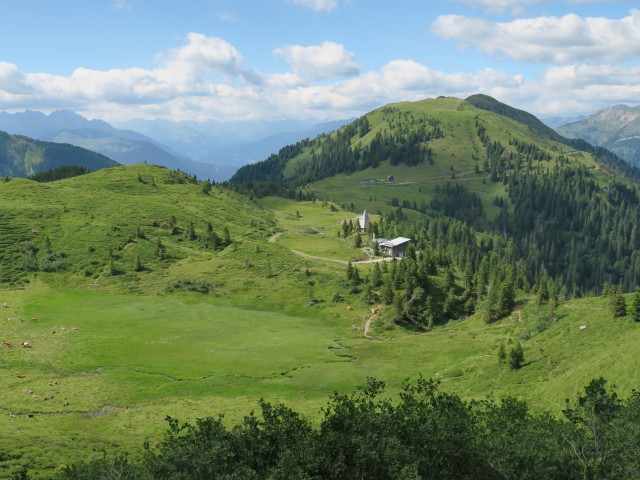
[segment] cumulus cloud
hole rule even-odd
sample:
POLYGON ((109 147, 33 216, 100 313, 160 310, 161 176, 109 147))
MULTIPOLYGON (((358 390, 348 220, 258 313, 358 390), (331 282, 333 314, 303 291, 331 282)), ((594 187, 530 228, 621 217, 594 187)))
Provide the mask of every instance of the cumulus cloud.
POLYGON ((584 62, 547 68, 539 78, 527 81, 521 76, 490 68, 468 73, 442 71, 411 59, 393 60, 374 71, 364 71, 356 62, 353 54, 340 45, 329 42, 313 47, 291 46, 283 47, 276 52, 290 65, 290 71, 274 75, 248 70, 239 51, 223 39, 193 33, 188 35, 185 44, 158 57, 158 67, 153 69, 132 68, 103 71, 79 68, 67 76, 23 72, 14 64, 0 62, 0 110, 70 108, 92 118, 115 120, 135 117, 195 120, 216 119, 220 121, 265 118, 291 118, 295 117, 342 118, 359 115, 384 104, 401 101, 412 101, 443 95, 462 98, 475 93, 486 93, 514 106, 540 114, 562 114, 590 112, 615 103, 636 104, 640 94, 640 66, 595 65, 584 62))
POLYGON ((456 15, 442 15, 435 20, 431 28, 432 33, 442 38, 457 41, 461 49, 471 45, 487 55, 506 55, 514 60, 536 63, 550 62, 564 64, 602 61, 607 62, 634 60, 640 58, 640 10, 632 10, 629 16, 619 19, 610 19, 599 17, 582 18, 574 14, 568 14, 562 17, 541 17, 526 19, 519 19, 509 22, 495 23, 482 19, 456 15))
POLYGON ((275 77, 276 81, 281 81, 285 84, 306 83, 318 80, 338 77, 358 75, 361 67, 355 60, 355 55, 345 49, 343 45, 327 41, 318 46, 309 46, 291 45, 276 49, 274 54, 283 58, 291 66, 293 74, 286 74, 275 77))
POLYGON ((310 8, 316 11, 322 11, 329 12, 337 8, 338 4, 338 0, 288 0, 295 4, 310 8))

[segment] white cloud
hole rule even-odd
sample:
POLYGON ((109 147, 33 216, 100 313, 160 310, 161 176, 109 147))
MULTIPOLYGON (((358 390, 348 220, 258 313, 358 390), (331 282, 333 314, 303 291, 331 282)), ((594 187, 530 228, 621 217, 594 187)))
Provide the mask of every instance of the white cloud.
POLYGON ((167 69, 189 76, 199 76, 205 71, 216 72, 231 77, 238 77, 242 71, 242 56, 231 44, 219 38, 206 36, 196 33, 188 33, 188 45, 171 50, 166 57, 167 69))
POLYGON ((67 76, 23 72, 14 64, 0 62, 0 110, 70 108, 91 118, 102 118, 108 121, 138 117, 178 120, 239 120, 243 119, 312 117, 321 118, 343 118, 359 115, 389 102, 412 101, 443 95, 462 98, 475 93, 485 93, 517 107, 542 115, 591 112, 616 103, 637 104, 640 97, 640 66, 628 67, 613 64, 595 65, 584 63, 550 67, 537 79, 530 81, 494 68, 489 68, 470 73, 458 72, 448 73, 410 59, 390 61, 375 71, 362 71, 353 54, 340 45, 328 42, 316 47, 288 46, 278 52, 291 66, 291 72, 270 75, 246 69, 242 55, 229 43, 221 39, 193 33, 188 35, 186 43, 158 57, 158 67, 154 69, 131 68, 102 71, 79 68, 67 76))
MULTIPOLYGON (((458 0, 462 3, 475 7, 479 7, 488 13, 504 13, 508 11, 513 15, 518 15, 522 13, 524 9, 524 6, 546 3, 557 0, 458 0)), ((575 4, 592 3, 608 3, 616 0, 565 0, 569 3, 575 4)))
POLYGON ((19 71, 16 65, 4 62, 0 62, 0 92, 4 92, 7 94, 27 94, 34 91, 28 83, 25 75, 19 71))
POLYGON ((307 7, 312 9, 316 11, 322 11, 329 12, 337 8, 338 4, 338 0, 288 0, 295 4, 307 7))
POLYGON ((273 77, 274 81, 286 84, 306 83, 318 80, 346 76, 353 76, 358 74, 361 67, 355 60, 355 55, 345 49, 343 45, 327 41, 318 46, 309 46, 291 45, 276 49, 273 54, 283 57, 287 63, 291 66, 293 74, 286 74, 273 77))
POLYGON ((515 60, 536 63, 550 62, 563 64, 601 61, 610 62, 633 60, 640 58, 640 10, 632 10, 629 16, 619 19, 610 19, 599 17, 582 18, 574 14, 569 14, 562 17, 541 17, 526 19, 518 19, 510 22, 496 23, 481 19, 455 15, 444 15, 437 18, 432 25, 431 32, 442 38, 456 40, 461 48, 471 45, 487 55, 506 55, 515 60))

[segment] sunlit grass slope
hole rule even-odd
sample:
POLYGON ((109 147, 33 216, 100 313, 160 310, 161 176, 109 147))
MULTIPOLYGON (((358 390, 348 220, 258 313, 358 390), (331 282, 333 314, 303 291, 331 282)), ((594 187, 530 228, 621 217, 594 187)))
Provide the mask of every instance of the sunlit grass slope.
POLYGON ((329 304, 325 309, 306 306, 290 313, 249 309, 248 304, 199 295, 137 296, 49 287, 36 281, 25 290, 3 291, 3 312, 13 320, 0 319, 2 338, 15 346, 0 350, 0 380, 3 384, 1 429, 15 434, 1 436, 2 472, 14 471, 20 464, 41 471, 119 448, 136 453, 145 439, 157 440, 166 426, 162 419, 166 414, 185 420, 222 413, 233 423, 256 406, 258 397, 287 404, 315 420, 327 398, 334 391, 348 392, 371 376, 387 381, 393 393, 405 379, 420 375, 441 379, 442 388, 468 398, 482 398, 490 392, 499 398, 510 394, 529 401, 534 409, 546 409, 559 416, 565 398, 572 398, 591 378, 605 376, 623 394, 638 386, 636 349, 640 341, 640 327, 627 319, 613 319, 605 298, 572 300, 559 307, 557 321, 541 333, 533 333, 540 308, 531 302, 500 323, 488 325, 475 317, 425 333, 399 332, 397 337, 385 337, 382 323, 371 332, 383 341, 362 338, 363 311, 335 314, 329 304), (524 340, 525 364, 515 372, 497 361, 498 344, 524 340), (19 347, 26 340, 31 348, 19 347))
MULTIPOLYGON (((514 139, 534 145, 551 156, 551 161, 532 161, 532 169, 552 169, 555 159, 562 156, 575 164, 584 165, 602 180, 608 180, 610 176, 603 172, 590 154, 578 151, 537 134, 526 125, 489 111, 480 109, 461 99, 440 97, 416 102, 405 102, 389 105, 373 111, 366 115, 372 129, 363 138, 353 137, 352 146, 362 148, 368 146, 377 134, 386 132, 409 131, 422 120, 429 118, 438 120, 445 136, 427 142, 433 153, 433 164, 425 163, 414 166, 407 166, 402 163, 393 166, 389 161, 381 162, 377 168, 370 168, 347 175, 343 174, 321 180, 307 186, 308 191, 316 192, 320 198, 330 198, 341 204, 354 204, 358 209, 366 207, 370 210, 388 211, 391 198, 430 203, 435 188, 448 181, 461 183, 471 191, 479 195, 489 218, 493 218, 497 211, 490 202, 496 196, 507 196, 502 182, 491 182, 488 173, 483 170, 483 162, 487 149, 478 136, 478 126, 481 124, 490 140, 499 142, 511 153, 517 148, 509 142, 514 139), (384 181, 389 176, 395 177, 394 183, 384 181), (373 178, 379 182, 365 182, 364 178, 373 178)), ((312 146, 292 160, 284 171, 286 177, 294 172, 294 166, 309 160, 313 150, 312 146)))

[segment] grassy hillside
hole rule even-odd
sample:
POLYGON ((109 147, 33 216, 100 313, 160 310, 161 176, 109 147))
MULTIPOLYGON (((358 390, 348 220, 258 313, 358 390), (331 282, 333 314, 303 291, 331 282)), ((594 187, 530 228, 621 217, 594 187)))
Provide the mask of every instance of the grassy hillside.
POLYGON ((191 256, 206 258, 222 248, 225 227, 233 239, 252 238, 274 225, 270 214, 240 195, 215 187, 208 193, 204 193, 201 186, 184 174, 144 164, 135 166, 111 168, 80 177, 44 184, 16 178, 0 184, 0 203, 9 231, 2 237, 7 243, 4 252, 22 252, 21 256, 4 254, 4 266, 9 271, 23 270, 66 271, 88 278, 113 283, 132 282, 126 274, 157 278, 162 271, 191 256), (209 224, 220 240, 218 247, 207 246, 204 242, 209 224), (45 256, 57 253, 60 267, 47 268, 45 256), (116 274, 105 276, 104 270, 109 260, 109 251, 116 274), (29 250, 34 252, 36 266, 25 268, 29 250), (132 266, 137 255, 143 267, 136 275, 132 266), (155 253, 160 240, 164 248, 164 260, 155 253))
MULTIPOLYGON (((410 332, 381 341, 362 338, 362 313, 347 312, 342 304, 339 316, 314 307, 294 313, 268 312, 234 302, 194 295, 134 296, 49 287, 37 282, 27 290, 3 292, 4 312, 13 320, 2 319, 2 340, 12 342, 14 347, 0 350, 3 397, 0 424, 5 431, 19 431, 20 435, 2 436, 0 472, 15 472, 23 464, 34 473, 84 459, 99 457, 101 450, 139 452, 144 440, 155 442, 166 427, 163 417, 169 415, 185 420, 224 413, 226 423, 233 423, 256 407, 257 398, 286 403, 313 419, 320 418, 320 408, 333 391, 348 392, 371 376, 387 381, 391 392, 397 392, 403 379, 420 375, 441 380, 443 390, 457 393, 467 399, 482 399, 489 391, 499 398, 509 395, 528 400, 536 411, 548 410, 559 416, 565 398, 573 398, 592 377, 605 376, 624 396, 639 385, 633 373, 638 367, 634 353, 640 340, 638 326, 626 319, 612 319, 606 300, 598 298, 570 301, 558 308, 558 320, 543 332, 534 334, 539 307, 531 304, 498 324, 487 325, 476 317, 417 336, 410 332), (498 362, 498 345, 518 342, 524 337, 525 365, 517 372, 498 362), (28 340, 31 349, 18 346, 28 340)), ((384 326, 374 328, 373 335, 384 336, 384 326)))
MULTIPOLYGON (((400 152, 397 158, 383 158, 375 165, 360 169, 360 162, 350 171, 342 171, 323 179, 321 171, 313 183, 304 186, 304 190, 346 205, 353 203, 357 210, 363 209, 387 211, 393 198, 429 204, 435 187, 447 182, 461 183, 473 192, 478 193, 491 219, 497 212, 491 205, 492 197, 505 195, 505 185, 491 180, 491 165, 488 148, 478 133, 480 126, 485 137, 501 143, 508 153, 518 154, 516 146, 509 144, 514 139, 534 145, 550 157, 544 160, 532 159, 529 168, 538 171, 552 168, 558 157, 568 158, 574 165, 582 165, 595 173, 601 168, 590 154, 576 150, 537 133, 530 125, 499 114, 487 109, 486 101, 475 106, 466 100, 442 97, 423 101, 393 104, 373 111, 363 117, 368 125, 367 133, 362 136, 360 127, 347 141, 350 150, 367 151, 379 135, 398 135, 403 138, 433 122, 442 133, 442 137, 429 139, 422 145, 429 148, 429 160, 423 159, 418 164, 406 165, 400 152), (394 176, 395 182, 386 182, 388 176, 394 176), (377 182, 363 181, 374 178, 377 182)), ((243 182, 249 179, 274 179, 281 174, 280 181, 298 183, 306 178, 302 172, 314 171, 318 168, 312 158, 321 156, 326 140, 338 136, 336 132, 329 136, 321 137, 308 143, 304 143, 264 162, 262 170, 260 164, 243 167, 231 181, 243 182)), ((600 172, 596 175, 605 181, 609 178, 600 172)), ((534 116, 522 112, 524 119, 534 116)), ((522 162, 527 155, 519 154, 522 162)), ((559 137, 552 129, 545 129, 559 137)), ((477 96, 481 99, 491 99, 485 96, 477 96)))
MULTIPOLYGON (((223 186, 197 182, 189 175, 146 164, 113 168, 45 184, 15 177, 0 183, 0 270, 4 287, 0 292, 0 341, 0 376, 2 391, 0 428, 20 434, 0 437, 0 477, 29 468, 36 477, 61 466, 118 450, 138 454, 144 441, 159 442, 166 415, 184 420, 222 413, 230 425, 249 412, 261 396, 271 402, 285 402, 315 421, 331 392, 349 392, 372 376, 386 381, 394 394, 405 378, 421 376, 442 380, 442 388, 469 399, 513 395, 531 402, 533 408, 559 414, 565 398, 574 397, 593 377, 605 376, 624 396, 637 387, 635 351, 640 340, 638 326, 625 317, 613 319, 609 298, 584 298, 567 287, 577 273, 553 263, 563 244, 583 267, 594 260, 578 250, 591 241, 588 231, 615 232, 590 247, 616 260, 601 267, 622 270, 630 283, 639 239, 632 235, 638 195, 631 182, 609 183, 615 174, 592 156, 537 135, 528 126, 456 99, 443 99, 395 105, 371 112, 350 137, 360 151, 392 152, 391 156, 363 170, 345 171, 297 187, 305 202, 267 196, 256 201, 223 186), (345 233, 345 222, 352 222, 365 206, 381 236, 410 235, 421 255, 400 262, 352 263, 360 275, 355 277, 346 262, 373 258, 372 250, 355 246, 358 235, 345 233), (525 350, 522 368, 514 370, 497 360, 501 344, 507 350, 520 343, 525 350), (385 146, 392 130, 402 132, 392 143, 411 159, 406 163, 385 146), (410 134, 413 127, 432 138, 425 145, 410 134), (526 262, 540 270, 540 277, 527 277, 526 262), (553 279, 544 268, 570 272, 553 279), (517 239, 531 258, 520 255, 513 241, 517 239), (498 298, 507 312, 492 314, 498 298), (384 298, 389 284, 394 298, 384 298), (513 298, 503 301, 509 287, 513 298), (605 223, 616 217, 615 228, 605 223)), ((342 153, 344 144, 330 140, 336 134, 290 149, 283 169, 271 173, 292 179, 301 174, 321 174, 312 168, 322 148, 342 153)))
POLYGON ((100 154, 71 145, 40 141, 18 135, 11 135, 0 131, 0 176, 26 177, 35 173, 63 166, 80 166, 95 170, 115 166, 116 162, 100 154))

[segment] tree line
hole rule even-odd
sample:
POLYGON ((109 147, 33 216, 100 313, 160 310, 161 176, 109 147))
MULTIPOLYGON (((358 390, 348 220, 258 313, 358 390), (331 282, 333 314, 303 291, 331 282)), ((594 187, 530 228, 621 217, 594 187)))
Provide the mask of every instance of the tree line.
MULTIPOLYGON (((575 399, 567 400, 560 416, 532 411, 527 403, 513 398, 467 401, 454 394, 442 391, 436 381, 419 378, 413 382, 405 382, 396 397, 386 396, 384 383, 373 378, 350 394, 334 393, 323 408, 320 422, 315 424, 286 405, 259 401, 259 413, 250 412, 239 424, 227 426, 222 416, 199 419, 192 425, 167 416, 168 428, 161 441, 154 445, 146 441, 142 456, 115 455, 68 467, 50 476, 50 480, 90 480, 112 478, 135 480, 188 480, 192 479, 223 480, 351 480, 355 479, 380 480, 565 479, 630 479, 640 477, 640 457, 636 454, 640 439, 640 394, 636 390, 624 399, 611 390, 603 378, 593 379, 575 399)), ((29 480, 27 471, 12 478, 29 480)))
MULTIPOLYGON (((418 120, 413 116, 413 128, 397 128, 390 130, 384 129, 372 134, 368 118, 364 116, 334 132, 321 135, 313 140, 306 139, 282 149, 262 162, 245 166, 239 169, 229 182, 247 186, 251 182, 288 182, 293 186, 299 186, 343 173, 349 174, 369 168, 376 168, 381 162, 389 160, 392 165, 402 163, 408 166, 414 166, 425 162, 433 164, 433 156, 428 144, 429 140, 445 137, 438 121, 430 118, 418 120), (370 133, 374 136, 367 143, 357 141, 370 133), (288 166, 290 159, 301 156, 296 162, 288 166), (285 177, 284 172, 286 166, 290 170, 285 177)), ((394 115, 395 109, 383 109, 384 115, 394 115)), ((392 123, 391 118, 385 120, 392 123)))

